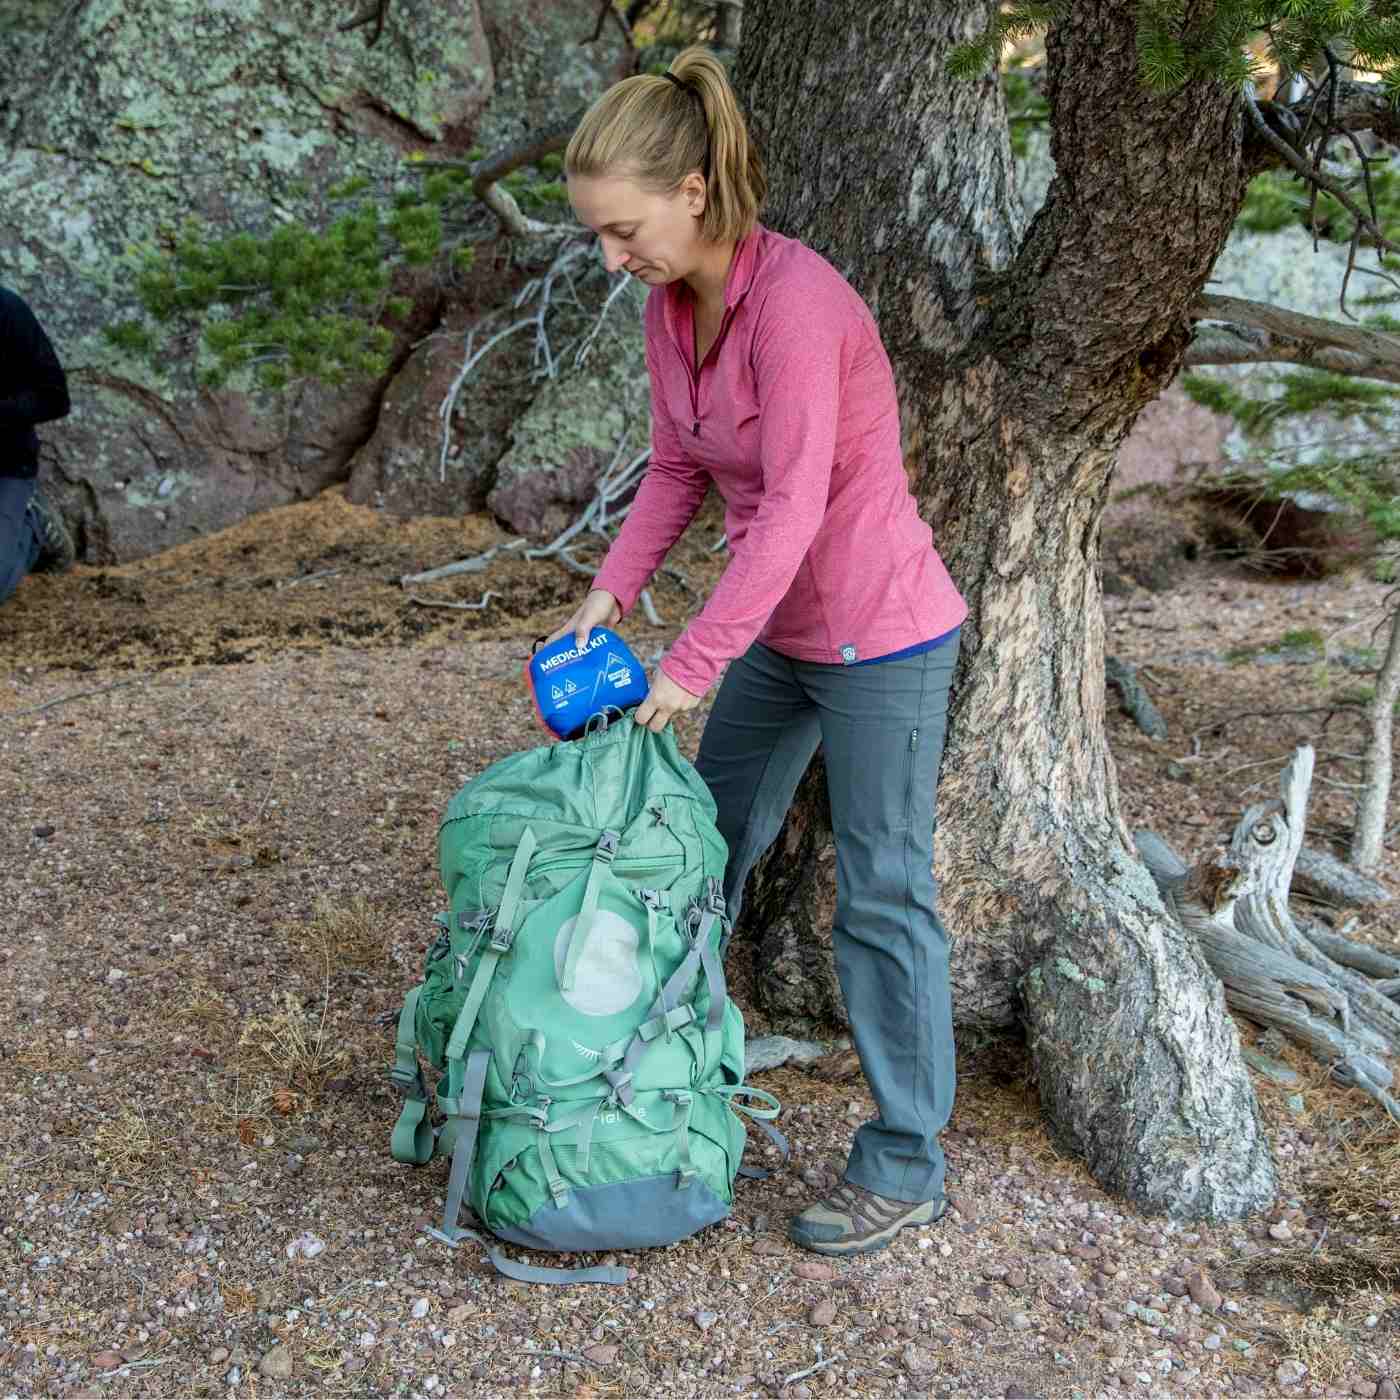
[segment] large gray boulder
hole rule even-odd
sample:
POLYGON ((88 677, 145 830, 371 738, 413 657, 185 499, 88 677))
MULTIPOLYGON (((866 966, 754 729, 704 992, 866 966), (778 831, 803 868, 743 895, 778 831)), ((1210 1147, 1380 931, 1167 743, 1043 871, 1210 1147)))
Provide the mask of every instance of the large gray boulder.
MULTIPOLYGON (((66 5, 0 0, 27 24, 9 50, 25 56, 0 103, 0 278, 30 300, 70 370, 75 412, 43 430, 46 466, 92 561, 143 555, 345 479, 354 453, 375 434, 385 383, 302 389, 281 397, 197 390, 187 348, 175 344, 157 369, 111 347, 101 328, 135 314, 130 251, 137 243, 165 241, 192 216, 219 233, 270 228, 280 219, 328 222, 327 190, 353 174, 391 185, 409 153, 460 158, 474 144, 597 94, 621 69, 626 49, 615 25, 587 45, 597 14, 593 0, 534 0, 530 5, 392 3, 380 42, 368 47, 365 30, 337 30, 358 8, 313 0, 73 0, 66 5)), ((395 369, 441 313, 444 291, 423 275, 405 284, 416 309, 399 331, 395 369)))
MULTIPOLYGON (((649 389, 640 317, 646 293, 640 283, 629 282, 611 306, 582 363, 566 354, 559 377, 547 381, 513 427, 510 446, 497 465, 487 505, 512 531, 536 537, 551 537, 566 527, 593 496, 600 476, 614 460, 627 461, 647 447, 650 436, 649 389)), ((592 278, 594 290, 603 279, 592 278)))
POLYGON ((650 433, 649 401, 641 318, 646 292, 636 281, 614 288, 596 259, 574 240, 541 239, 531 251, 537 258, 529 285, 539 288, 551 263, 572 251, 565 294, 563 276, 543 310, 549 357, 540 352, 533 323, 513 332, 478 360, 457 388, 450 424, 443 424, 443 409, 466 362, 469 343, 474 352, 512 325, 518 326, 539 314, 540 291, 525 303, 473 316, 456 307, 451 327, 416 348, 385 393, 375 433, 354 456, 348 498, 408 515, 490 509, 510 531, 541 540, 565 528, 594 494, 601 473, 620 453, 627 461, 647 446, 650 433))
MULTIPOLYGON (((0 0, 0 74, 19 74, 29 67, 49 28, 62 6, 62 0, 0 0)), ((0 111, 5 105, 5 96, 0 94, 0 111)))

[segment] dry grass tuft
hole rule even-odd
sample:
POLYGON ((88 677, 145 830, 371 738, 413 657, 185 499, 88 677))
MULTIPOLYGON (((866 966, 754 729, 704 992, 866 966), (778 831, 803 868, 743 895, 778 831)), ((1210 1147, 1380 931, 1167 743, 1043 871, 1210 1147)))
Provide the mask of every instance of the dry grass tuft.
POLYGON ((1277 1279, 1332 1299, 1344 1298, 1366 1289, 1400 1289, 1400 1143, 1393 1124, 1375 1128, 1354 1143, 1341 1145, 1341 1157, 1312 1175, 1311 1184, 1329 1221, 1329 1232, 1314 1246, 1302 1246, 1241 1261, 1242 1270, 1251 1279, 1277 1279))
POLYGON ((1326 1384, 1337 1381, 1354 1368, 1355 1341, 1348 1333, 1339 1315, 1330 1313, 1326 1307, 1318 1307, 1309 1314, 1294 1321, 1274 1334, 1284 1360, 1296 1360, 1307 1368, 1310 1381, 1326 1384))
POLYGON ((227 1284, 222 1287, 223 1310, 226 1316, 233 1317, 252 1311, 256 1307, 257 1297, 255 1289, 243 1284, 227 1284))
POLYGON ((228 1019, 233 1013, 220 994, 205 981, 197 980, 190 985, 187 998, 175 1012, 176 1019, 208 1024, 228 1019))
POLYGON ((161 1145, 151 1132, 148 1120, 139 1105, 122 1105, 119 1113, 106 1119, 96 1128, 90 1140, 92 1156, 104 1174, 122 1176, 148 1163, 161 1145))
POLYGON ((1374 1232, 1400 1235, 1400 1132, 1394 1124, 1374 1130, 1369 1138, 1345 1148, 1345 1160, 1327 1166, 1314 1175, 1313 1184, 1331 1216, 1374 1232))
POLYGON ((1319 1250, 1307 1245, 1238 1261, 1237 1268, 1252 1286, 1267 1280, 1278 1281, 1326 1298, 1341 1299, 1367 1289, 1388 1289, 1400 1287, 1400 1242, 1388 1234, 1367 1234, 1354 1243, 1337 1244, 1325 1243, 1319 1250))
POLYGON ((299 938, 302 949, 318 970, 332 972, 348 969, 381 970, 387 968, 390 958, 390 940, 388 926, 382 913, 365 896, 356 896, 346 904, 336 904, 323 895, 317 902, 311 919, 296 927, 291 937, 299 938))
POLYGON ((250 1018, 239 1039, 239 1051, 248 1056, 250 1067, 269 1079, 269 1107, 285 1116, 298 1107, 306 1107, 320 1095, 329 1080, 348 1071, 351 1057, 342 1042, 328 1030, 325 1001, 320 1013, 307 1013, 292 993, 285 993, 283 1010, 271 1016, 250 1018))

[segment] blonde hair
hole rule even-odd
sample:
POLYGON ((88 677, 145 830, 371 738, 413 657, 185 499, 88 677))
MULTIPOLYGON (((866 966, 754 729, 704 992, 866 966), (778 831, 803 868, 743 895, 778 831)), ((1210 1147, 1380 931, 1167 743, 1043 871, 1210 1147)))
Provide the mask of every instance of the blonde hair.
POLYGON ((707 199, 699 233, 710 242, 737 241, 753 229, 767 186, 762 160, 750 136, 725 69, 708 49, 697 45, 684 49, 670 65, 669 76, 637 75, 616 83, 588 110, 568 144, 565 156, 566 175, 628 177, 653 193, 672 193, 690 171, 700 171, 706 179, 707 199))

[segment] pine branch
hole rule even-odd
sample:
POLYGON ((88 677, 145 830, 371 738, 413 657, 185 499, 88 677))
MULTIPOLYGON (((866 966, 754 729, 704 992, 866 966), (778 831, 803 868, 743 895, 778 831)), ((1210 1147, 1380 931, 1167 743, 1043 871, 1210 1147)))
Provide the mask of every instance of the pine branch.
MULTIPOLYGON (((1353 326, 1242 298, 1202 293, 1191 305, 1189 314, 1193 320, 1238 323, 1282 342, 1291 342, 1349 352, 1360 360, 1400 367, 1400 336, 1353 326)), ((1243 339, 1258 341, 1258 335, 1241 334, 1243 339)))
POLYGON ((1261 363, 1295 363, 1306 367, 1349 376, 1400 384, 1400 365, 1366 358, 1355 353, 1294 338, 1274 335, 1242 326, 1224 325, 1199 329, 1186 351, 1183 363, 1188 367, 1261 363))
MULTIPOLYGON (((1352 197, 1343 183, 1322 171, 1321 162, 1327 143, 1334 133, 1340 134, 1337 100, 1338 68, 1329 51, 1329 76, 1326 82, 1327 114, 1313 143, 1313 158, 1310 163, 1304 154, 1307 148, 1306 131, 1290 140, 1281 135, 1265 115, 1249 83, 1243 87, 1242 94, 1249 120, 1259 141, 1302 177, 1311 193, 1308 222, 1316 237, 1313 217, 1319 192, 1327 192, 1352 215, 1355 222, 1339 299, 1340 309, 1347 317, 1346 292, 1353 272, 1358 271, 1357 256, 1363 232, 1378 250, 1400 253, 1400 245, 1390 240, 1379 225, 1369 174, 1363 159, 1370 210, 1364 209, 1352 197)), ((1313 121, 1318 104, 1315 93, 1309 112, 1309 124, 1313 121)), ((1385 272, 1376 272, 1378 276, 1394 281, 1385 272)), ((1284 107, 1279 112, 1292 112, 1284 107)))
POLYGON ((448 160, 432 160, 424 163, 439 168, 466 168, 472 171, 474 193, 497 217, 505 234, 516 237, 528 237, 578 231, 575 227, 548 223, 531 219, 522 212, 512 195, 500 182, 513 171, 527 165, 535 164, 546 156, 564 149, 586 110, 580 107, 568 116, 519 141, 498 149, 473 166, 467 162, 448 160))
POLYGON ((1393 253, 1400 253, 1400 246, 1387 238, 1366 210, 1359 205, 1341 183, 1318 169, 1313 168, 1297 151, 1273 131, 1264 117, 1252 92, 1247 87, 1243 94, 1246 107, 1259 139, 1313 187, 1326 191, 1348 210, 1377 246, 1393 253))
MULTIPOLYGON (((1378 138, 1387 142, 1400 143, 1400 109, 1392 104, 1387 90, 1382 84, 1337 80, 1334 85, 1335 101, 1333 122, 1335 130, 1351 132, 1369 130, 1378 138)), ((1315 98, 1309 95, 1288 107, 1306 126, 1315 98)))

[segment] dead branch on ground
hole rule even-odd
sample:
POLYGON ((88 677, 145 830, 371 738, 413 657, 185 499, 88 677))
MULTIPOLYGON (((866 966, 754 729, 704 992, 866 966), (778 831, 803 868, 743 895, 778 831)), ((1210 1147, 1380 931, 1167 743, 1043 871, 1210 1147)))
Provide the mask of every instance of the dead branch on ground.
POLYGON ((1277 1028, 1327 1065, 1336 1081, 1362 1089, 1400 1123, 1400 1105, 1390 1092, 1394 1075, 1384 1060, 1400 1051, 1400 1006, 1390 999, 1387 979, 1378 983, 1360 967, 1392 972, 1391 961, 1377 962, 1374 950, 1295 920, 1287 899, 1303 841, 1308 793, 1313 779, 1314 752, 1301 745, 1281 776, 1281 799, 1249 806, 1234 829, 1227 852, 1188 868, 1165 841, 1150 831, 1135 832, 1139 853, 1147 865, 1170 912, 1191 933, 1224 986, 1227 1003, 1256 1024, 1277 1028))

